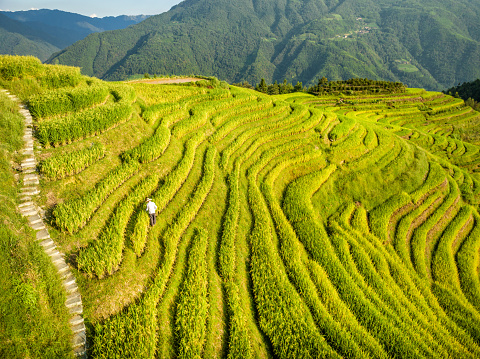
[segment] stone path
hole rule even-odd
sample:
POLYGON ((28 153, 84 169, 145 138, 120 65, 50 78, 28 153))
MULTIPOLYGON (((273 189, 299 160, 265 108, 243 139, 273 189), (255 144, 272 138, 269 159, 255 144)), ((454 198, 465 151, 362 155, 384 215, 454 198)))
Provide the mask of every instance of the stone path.
POLYGON ((82 315, 83 309, 81 297, 74 277, 64 259, 64 254, 58 251, 56 245, 50 237, 49 233, 42 219, 43 215, 42 211, 37 207, 33 198, 41 192, 38 188, 39 180, 36 171, 36 163, 34 151, 34 145, 32 125, 32 118, 30 112, 22 105, 17 97, 10 94, 7 90, 2 90, 12 100, 19 103, 20 108, 20 113, 24 116, 25 122, 25 129, 24 136, 25 146, 22 153, 28 157, 21 162, 23 179, 23 183, 21 199, 21 204, 17 207, 22 215, 28 217, 29 224, 36 232, 36 239, 50 258, 55 266, 59 274, 62 279, 64 288, 67 294, 66 305, 71 315, 70 324, 73 334, 72 345, 75 356, 83 359, 87 357, 86 352, 86 334, 84 322, 82 315))

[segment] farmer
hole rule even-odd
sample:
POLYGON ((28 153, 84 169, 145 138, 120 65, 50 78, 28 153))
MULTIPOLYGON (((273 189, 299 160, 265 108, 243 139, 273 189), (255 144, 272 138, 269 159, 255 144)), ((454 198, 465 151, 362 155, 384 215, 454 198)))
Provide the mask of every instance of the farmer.
POLYGON ((156 214, 155 212, 157 208, 156 204, 149 198, 147 198, 147 201, 146 210, 149 214, 150 218, 150 224, 151 226, 155 225, 156 221, 156 214))

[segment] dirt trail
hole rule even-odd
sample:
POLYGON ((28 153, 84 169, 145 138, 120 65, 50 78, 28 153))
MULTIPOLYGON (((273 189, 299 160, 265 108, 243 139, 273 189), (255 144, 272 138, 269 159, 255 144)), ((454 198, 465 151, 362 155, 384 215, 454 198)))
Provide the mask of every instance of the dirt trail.
POLYGON ((141 83, 160 84, 169 84, 180 83, 195 82, 203 79, 200 78, 188 77, 184 78, 166 78, 150 79, 146 79, 130 81, 133 83, 141 83))

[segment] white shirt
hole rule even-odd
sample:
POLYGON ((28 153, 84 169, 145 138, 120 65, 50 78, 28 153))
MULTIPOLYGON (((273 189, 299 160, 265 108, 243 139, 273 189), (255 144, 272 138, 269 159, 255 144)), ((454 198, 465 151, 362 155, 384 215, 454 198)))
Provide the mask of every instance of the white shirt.
POLYGON ((157 208, 156 204, 153 201, 149 201, 146 206, 146 211, 150 214, 154 214, 157 208))

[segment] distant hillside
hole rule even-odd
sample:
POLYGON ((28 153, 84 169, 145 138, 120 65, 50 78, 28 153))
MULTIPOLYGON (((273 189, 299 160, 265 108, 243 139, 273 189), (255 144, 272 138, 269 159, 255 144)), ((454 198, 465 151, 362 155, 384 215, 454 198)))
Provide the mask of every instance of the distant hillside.
POLYGON ((312 85, 322 75, 332 80, 348 79, 355 77, 400 81, 411 87, 423 87, 429 89, 443 89, 480 76, 480 3, 466 0, 419 1, 415 0, 398 1, 386 0, 379 3, 368 0, 288 0, 284 1, 260 0, 186 0, 165 13, 152 17, 141 23, 124 30, 92 35, 49 59, 50 63, 68 64, 82 67, 84 73, 111 80, 123 79, 133 74, 185 74, 198 73, 215 76, 231 82, 249 81, 257 84, 262 77, 268 82, 288 80, 312 85))
POLYGON ((11 12, 0 12, 0 54, 34 55, 44 61, 54 53, 84 38, 91 33, 112 30, 122 29, 146 19, 147 15, 94 18, 62 11, 42 9, 43 10, 35 10, 11 12))
POLYGON ((48 37, 47 34, 39 34, 29 27, 0 13, 0 53, 5 54, 30 55, 37 57, 43 61, 45 60, 53 53, 61 49, 44 39, 48 37))

